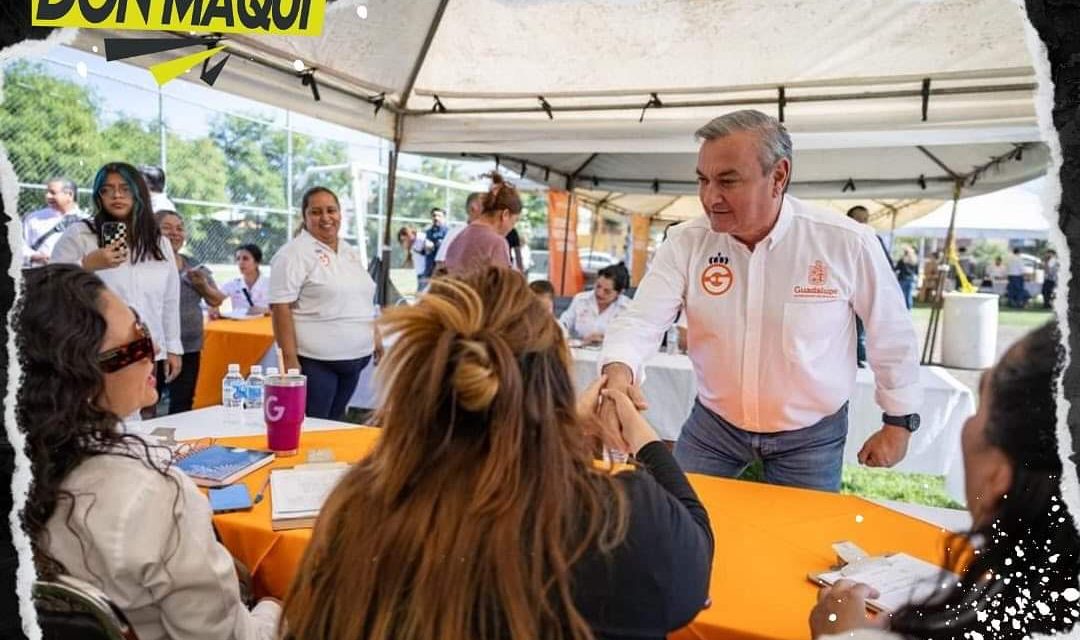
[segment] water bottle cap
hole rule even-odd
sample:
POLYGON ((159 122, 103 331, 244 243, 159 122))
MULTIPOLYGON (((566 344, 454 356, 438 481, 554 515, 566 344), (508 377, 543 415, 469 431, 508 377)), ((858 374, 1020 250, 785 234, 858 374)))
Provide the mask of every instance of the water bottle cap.
POLYGON ((279 375, 279 369, 276 367, 268 367, 266 373, 267 376, 274 376, 279 375))
POLYGON ((287 375, 291 376, 295 376, 300 374, 300 370, 297 368, 289 368, 287 372, 287 375))
POLYGON ((240 371, 240 365, 238 364, 229 364, 228 367, 228 373, 239 373, 240 371))
POLYGON ((262 369, 261 365, 253 365, 250 369, 250 373, 253 375, 261 375, 262 373, 262 369))

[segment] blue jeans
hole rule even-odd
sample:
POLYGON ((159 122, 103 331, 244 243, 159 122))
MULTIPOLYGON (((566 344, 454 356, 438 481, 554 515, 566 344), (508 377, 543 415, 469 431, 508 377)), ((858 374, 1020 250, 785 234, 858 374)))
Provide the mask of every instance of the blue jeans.
POLYGON ((675 457, 684 471, 724 477, 737 477, 755 460, 762 459, 765 479, 768 483, 836 492, 840 490, 843 454, 848 428, 848 406, 846 402, 835 414, 825 417, 816 424, 796 430, 773 433, 756 433, 745 431, 733 425, 695 401, 692 411, 683 428, 674 450, 675 457))
POLYGON ((327 361, 298 356, 302 372, 307 378, 306 416, 331 420, 341 420, 344 415, 348 402, 355 390, 361 373, 369 361, 371 356, 351 360, 327 361))
POLYGON ((907 309, 910 310, 913 306, 913 294, 914 278, 900 278, 899 281, 900 287, 903 294, 907 309))
POLYGON ((1029 294, 1026 289, 1023 276, 1008 276, 1008 283, 1006 291, 1007 305, 1016 308, 1022 308, 1026 306, 1029 298, 1029 294))

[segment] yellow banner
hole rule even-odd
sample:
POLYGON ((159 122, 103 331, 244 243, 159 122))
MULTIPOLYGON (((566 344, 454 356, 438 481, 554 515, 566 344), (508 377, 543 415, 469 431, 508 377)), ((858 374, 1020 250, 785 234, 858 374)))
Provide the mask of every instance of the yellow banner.
POLYGON ((202 32, 316 36, 322 33, 326 0, 30 0, 33 26, 144 30, 171 30, 189 32, 202 32))

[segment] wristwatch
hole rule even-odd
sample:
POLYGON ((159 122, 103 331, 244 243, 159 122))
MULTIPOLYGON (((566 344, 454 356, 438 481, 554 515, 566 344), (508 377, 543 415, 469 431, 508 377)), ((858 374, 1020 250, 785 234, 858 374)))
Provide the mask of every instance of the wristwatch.
POLYGON ((920 416, 916 413, 899 416, 895 416, 887 414, 882 415, 882 422, 887 425, 901 427, 907 429, 911 434, 917 431, 920 425, 920 416))

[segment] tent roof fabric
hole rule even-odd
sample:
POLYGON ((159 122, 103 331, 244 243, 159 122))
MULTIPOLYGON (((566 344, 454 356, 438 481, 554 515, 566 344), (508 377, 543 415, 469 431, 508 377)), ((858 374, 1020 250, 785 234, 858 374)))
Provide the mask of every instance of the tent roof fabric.
MULTIPOLYGON (((1026 145, 1022 157, 997 163, 969 187, 976 193, 1028 180, 1044 170, 1049 156, 1039 137, 1034 106, 1034 71, 1025 45, 1023 6, 998 0, 497 0, 410 0, 338 0, 328 5, 322 37, 230 37, 223 41, 233 56, 214 87, 399 141, 402 150, 422 154, 496 156, 549 186, 618 194, 628 210, 649 214, 689 209, 672 198, 694 193, 695 130, 716 115, 739 108, 756 108, 783 118, 795 141, 792 193, 806 198, 950 198, 956 179, 916 147, 922 146, 962 176, 1026 145), (296 58, 313 70, 323 99, 316 103, 291 66, 296 58), (372 101, 382 93, 386 103, 377 113, 372 101), (365 4, 368 18, 358 18, 355 8, 365 4), (552 108, 551 117, 541 109, 541 99, 552 108), (435 114, 436 96, 446 112, 435 114)), ((134 37, 131 33, 83 30, 75 46, 89 49, 104 37, 134 37)), ((132 59, 145 66, 177 56, 171 52, 132 59)))
MULTIPOLYGON (((955 232, 958 238, 1044 239, 1048 237, 1050 223, 1045 214, 1045 204, 1041 195, 1045 189, 1045 181, 1041 179, 995 192, 961 199, 957 205, 955 232)), ((923 218, 896 230, 896 235, 906 237, 945 237, 948 229, 952 212, 952 202, 941 205, 923 218)))

